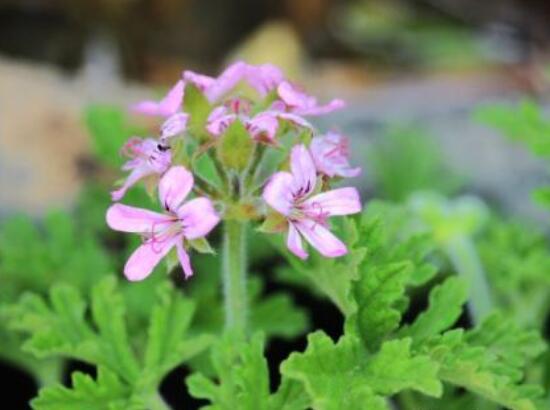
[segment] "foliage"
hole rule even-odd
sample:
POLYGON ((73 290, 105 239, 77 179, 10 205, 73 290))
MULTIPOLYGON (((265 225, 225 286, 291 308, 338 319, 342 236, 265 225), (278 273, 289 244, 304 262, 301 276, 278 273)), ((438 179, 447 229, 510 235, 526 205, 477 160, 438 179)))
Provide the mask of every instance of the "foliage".
POLYGON ((150 309, 148 326, 129 332, 126 320, 126 303, 113 277, 103 279, 93 287, 89 303, 74 287, 67 285, 57 285, 52 288, 47 299, 32 293, 25 293, 19 302, 5 311, 11 329, 29 335, 22 348, 39 358, 52 357, 65 357, 82 361, 95 365, 98 369, 98 378, 95 382, 88 377, 77 372, 73 376, 74 387, 70 390, 59 385, 44 388, 33 402, 33 408, 40 409, 63 408, 143 408, 150 399, 155 397, 157 388, 166 373, 206 348, 210 339, 206 334, 192 336, 187 334, 194 310, 194 303, 178 294, 177 290, 163 284, 157 288, 157 297, 150 309), (92 318, 87 317, 88 308, 92 318), (93 399, 101 399, 100 403, 93 399))

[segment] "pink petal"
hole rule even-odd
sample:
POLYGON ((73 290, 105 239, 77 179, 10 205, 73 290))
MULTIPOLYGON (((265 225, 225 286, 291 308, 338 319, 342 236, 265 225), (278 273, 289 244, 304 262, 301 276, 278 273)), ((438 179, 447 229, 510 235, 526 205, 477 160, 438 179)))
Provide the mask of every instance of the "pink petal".
POLYGON ((287 113, 281 112, 282 113, 277 113, 277 117, 283 120, 285 120, 299 126, 308 128, 313 129, 313 128, 312 124, 299 115, 291 113, 287 113))
POLYGON ((310 116, 318 116, 327 114, 345 107, 345 102, 340 99, 335 99, 324 105, 317 105, 315 102, 315 105, 308 107, 295 109, 293 112, 299 115, 310 116))
POLYGON ((350 168, 349 166, 347 167, 342 167, 336 170, 335 175, 341 176, 342 177, 351 178, 356 177, 360 175, 362 171, 361 167, 350 168))
POLYGON ((176 247, 178 256, 178 258, 183 269, 184 274, 185 278, 186 279, 193 275, 193 272, 192 267, 190 262, 190 258, 188 254, 184 248, 182 242, 180 241, 176 243, 176 247))
POLYGON ((183 229, 185 237, 190 240, 205 236, 219 223, 220 218, 214 208, 210 199, 203 197, 198 197, 182 205, 177 211, 178 216, 182 219, 183 229))
POLYGON ((312 158, 306 147, 302 144, 293 147, 291 153, 291 165, 290 165, 294 181, 292 189, 295 195, 306 196, 315 189, 316 183, 316 169, 312 158))
POLYGON ((159 262, 172 248, 176 243, 182 240, 181 235, 177 235, 160 242, 151 243, 150 241, 147 242, 138 247, 129 258, 124 268, 124 273, 127 278, 132 281, 139 281, 149 276, 159 262))
POLYGON ((155 173, 155 171, 145 163, 143 163, 136 167, 135 167, 127 177, 123 184, 120 188, 116 190, 111 192, 111 197, 113 201, 119 201, 126 194, 127 190, 137 183, 138 181, 147 176, 155 173))
POLYGON ((159 198, 162 205, 166 210, 176 211, 192 189, 194 182, 193 175, 184 166, 174 166, 167 171, 161 179, 159 183, 159 198))
POLYGON ((132 108, 133 111, 146 115, 167 117, 177 112, 180 108, 183 98, 184 88, 184 84, 182 80, 179 80, 176 84, 160 102, 150 101, 143 101, 134 105, 132 108))
POLYGON ((262 97, 266 96, 269 92, 277 87, 283 80, 283 72, 277 67, 270 64, 264 64, 257 66, 249 66, 246 80, 262 97))
POLYGON ((295 225, 298 230, 311 245, 319 251, 323 256, 331 258, 338 257, 347 254, 347 246, 335 236, 325 227, 320 224, 310 220, 306 220, 295 222, 295 225))
POLYGON ((309 210, 317 211, 328 216, 341 215, 347 215, 361 212, 362 207, 359 194, 356 188, 350 187, 340 188, 318 194, 305 201, 303 205, 309 210))
POLYGON ((166 120, 161 127, 161 138, 169 138, 178 134, 182 133, 186 128, 189 116, 188 114, 184 113, 175 113, 166 120))
POLYGON ((217 136, 223 134, 228 127, 234 122, 237 117, 237 114, 226 114, 228 115, 217 116, 213 117, 214 119, 208 122, 206 128, 212 135, 217 136))
POLYGON ((227 67, 224 71, 205 92, 207 99, 211 102, 215 102, 237 85, 242 80, 246 74, 248 67, 246 63, 239 61, 227 67))
POLYGON ((170 216, 147 210, 121 204, 113 204, 108 210, 106 216, 106 220, 109 227, 117 231, 137 233, 151 233, 156 227, 160 228, 171 222, 170 216))
POLYGON ((189 70, 183 72, 182 77, 184 81, 192 84, 197 87, 200 91, 204 92, 205 90, 213 85, 215 81, 215 79, 209 76, 199 74, 189 70))
POLYGON ((316 99, 308 95, 297 88, 287 81, 284 81, 278 85, 277 91, 279 96, 284 102, 288 106, 292 108, 296 107, 303 108, 310 106, 314 106, 316 103, 316 99))
POLYGON ((274 141, 278 128, 278 121, 276 117, 267 112, 257 115, 246 123, 249 129, 251 135, 255 140, 270 141, 274 141))
POLYGON ((292 186, 294 182, 294 178, 293 175, 287 172, 278 172, 271 176, 267 184, 264 189, 262 197, 267 204, 282 214, 288 216, 293 206, 293 201, 292 186))
POLYGON ((297 230, 294 226, 293 223, 289 223, 289 227, 287 239, 287 246, 289 250, 301 259, 304 260, 309 256, 307 252, 304 249, 301 237, 297 230))

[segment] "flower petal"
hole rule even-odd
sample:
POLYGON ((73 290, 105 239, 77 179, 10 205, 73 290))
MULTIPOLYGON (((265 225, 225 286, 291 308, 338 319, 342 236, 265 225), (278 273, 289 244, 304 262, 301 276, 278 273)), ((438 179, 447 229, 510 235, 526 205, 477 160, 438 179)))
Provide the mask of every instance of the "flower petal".
POLYGON ((146 115, 167 117, 177 112, 180 108, 183 99, 184 89, 184 84, 182 80, 179 80, 176 84, 160 102, 151 101, 149 100, 138 103, 131 107, 133 111, 146 115))
POLYGON ((183 269, 185 279, 186 279, 193 275, 193 270, 191 265, 190 260, 189 254, 185 250, 181 241, 180 241, 176 243, 176 247, 178 256, 178 258, 183 269))
POLYGON ((151 211, 122 204, 113 204, 108 210, 106 216, 107 223, 110 228, 118 231, 138 233, 149 233, 153 231, 156 225, 164 225, 171 222, 170 216, 151 211))
POLYGON ((271 176, 264 189, 262 197, 268 205, 284 215, 289 215, 293 205, 292 184, 293 186, 294 179, 293 175, 287 172, 277 172, 271 176))
POLYGON ((246 122, 246 124, 252 137, 257 141, 272 142, 275 138, 278 128, 278 121, 276 117, 267 112, 265 113, 260 113, 250 120, 246 122))
POLYGON ((299 115, 310 116, 318 116, 327 114, 345 107, 345 102, 340 99, 335 99, 324 105, 319 105, 318 106, 316 102, 315 105, 308 107, 295 109, 293 112, 299 115))
POLYGON ((293 224, 294 223, 289 223, 289 226, 287 240, 287 246, 291 252, 303 260, 307 259, 309 255, 304 249, 303 245, 302 240, 299 233, 293 224))
POLYGON ((177 211, 178 216, 182 219, 184 237, 191 240, 207 235, 219 222, 220 218, 216 212, 210 199, 203 197, 198 197, 182 205, 177 211))
POLYGON ((189 115, 185 113, 175 113, 168 118, 161 126, 161 138, 169 138, 176 135, 182 133, 186 129, 189 115))
POLYGON ((327 216, 342 215, 347 215, 361 212, 362 209, 359 194, 356 188, 350 187, 340 188, 318 194, 306 200, 303 205, 310 211, 318 212, 327 216))
POLYGON ((127 177, 123 184, 120 188, 116 190, 111 192, 111 197, 113 201, 119 201, 126 194, 127 190, 137 183, 138 181, 147 176, 155 173, 155 171, 145 163, 141 163, 133 169, 127 177))
POLYGON ((127 278, 132 281, 139 281, 144 279, 149 276, 159 262, 172 248, 176 243, 182 241, 181 235, 177 235, 164 241, 153 243, 149 241, 144 243, 135 250, 126 263, 124 269, 124 273, 127 278))
POLYGON ((182 75, 184 82, 188 82, 192 84, 196 87, 203 92, 214 84, 215 80, 213 77, 208 76, 196 73, 189 70, 185 70, 182 75))
POLYGON ((295 222, 295 225, 298 230, 311 245, 319 251, 323 256, 331 258, 338 257, 344 255, 348 252, 346 245, 330 232, 327 228, 320 224, 310 220, 301 221, 295 222))
POLYGON ((208 89, 205 90, 205 94, 207 98, 211 103, 216 101, 233 88, 243 79, 247 72, 248 65, 241 61, 239 61, 226 68, 223 72, 208 89))
POLYGON ((291 108, 304 108, 316 105, 316 101, 314 97, 310 96, 287 81, 282 81, 277 88, 277 92, 279 96, 286 105, 291 108))
POLYGON ((246 80, 262 97, 266 96, 269 92, 277 87, 284 79, 282 71, 277 67, 271 64, 264 64, 256 66, 249 66, 247 72, 246 80))
POLYGON ((225 131, 233 122, 237 118, 237 114, 225 114, 226 110, 225 107, 219 107, 213 111, 208 118, 208 124, 206 128, 213 136, 218 136, 224 133, 225 131))
POLYGON ((316 181, 316 169, 310 153, 304 145, 300 144, 293 147, 291 154, 291 169, 294 180, 293 186, 292 188, 295 195, 306 196, 315 189, 316 181))
POLYGON ((176 211, 180 205, 192 189, 194 182, 193 175, 184 166, 174 166, 167 171, 161 179, 159 183, 159 198, 162 205, 166 210, 176 211))

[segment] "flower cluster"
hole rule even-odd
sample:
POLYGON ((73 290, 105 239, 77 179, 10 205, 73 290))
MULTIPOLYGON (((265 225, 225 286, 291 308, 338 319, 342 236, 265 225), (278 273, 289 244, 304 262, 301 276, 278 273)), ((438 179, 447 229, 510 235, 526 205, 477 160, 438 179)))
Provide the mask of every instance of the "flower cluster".
POLYGON ((190 248, 202 251, 210 249, 205 238, 222 219, 264 220, 261 230, 265 232, 287 231, 287 247, 293 253, 304 260, 308 256, 303 239, 326 257, 339 257, 347 252, 346 245, 329 230, 328 217, 360 212, 361 206, 357 189, 348 187, 329 190, 330 181, 335 178, 357 176, 361 169, 349 167, 347 138, 337 133, 318 134, 307 118, 325 114, 344 107, 343 101, 338 99, 322 104, 286 79, 278 68, 268 64, 256 66, 237 61, 216 78, 185 70, 181 78, 161 101, 142 101, 132 107, 133 112, 162 118, 158 138, 130 138, 122 152, 130 158, 122 168, 130 172, 121 187, 111 193, 113 201, 120 201, 131 187, 144 178, 154 177, 158 182, 158 200, 164 212, 155 212, 118 203, 112 204, 107 213, 107 223, 114 230, 142 234, 144 242, 129 258, 124 271, 129 280, 140 280, 148 276, 161 259, 174 249, 187 278, 193 273, 189 256, 190 248), (185 201, 190 194, 194 198, 185 201))

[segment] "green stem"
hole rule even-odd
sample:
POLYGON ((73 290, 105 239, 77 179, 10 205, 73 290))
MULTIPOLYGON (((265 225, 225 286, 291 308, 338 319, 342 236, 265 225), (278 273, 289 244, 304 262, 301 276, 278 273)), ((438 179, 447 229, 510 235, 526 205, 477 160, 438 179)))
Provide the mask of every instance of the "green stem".
POLYGON ((247 272, 246 259, 246 224, 242 222, 233 220, 227 220, 224 227, 225 229, 223 241, 223 263, 222 268, 225 305, 225 322, 226 330, 233 332, 239 335, 244 335, 247 329, 247 315, 246 272, 247 272))
POLYGON ((467 280, 469 287, 469 298, 468 307, 472 320, 476 324, 480 323, 492 310, 493 306, 490 291, 486 276, 474 245, 471 239, 466 236, 459 236, 447 242, 446 249, 447 253, 457 272, 467 280))

